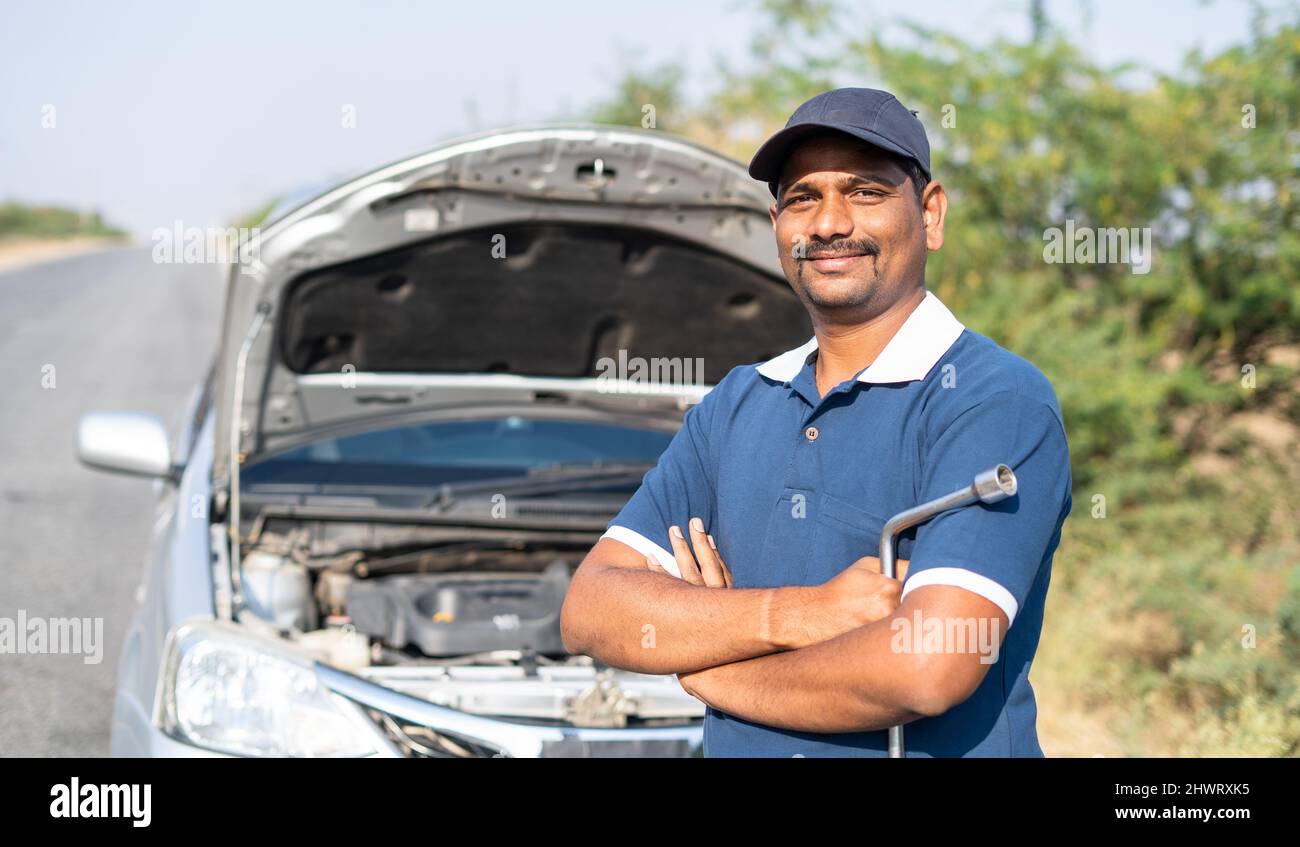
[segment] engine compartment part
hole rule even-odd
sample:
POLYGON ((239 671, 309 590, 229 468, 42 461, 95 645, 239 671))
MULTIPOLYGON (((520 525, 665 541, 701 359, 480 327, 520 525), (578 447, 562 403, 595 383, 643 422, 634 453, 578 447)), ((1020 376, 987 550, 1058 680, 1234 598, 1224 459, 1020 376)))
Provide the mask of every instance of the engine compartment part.
POLYGON ((600 728, 671 726, 697 721, 704 716, 705 704, 685 692, 674 677, 642 674, 576 662, 539 666, 530 670, 519 665, 455 664, 398 667, 373 665, 358 674, 391 689, 469 714, 543 724, 600 728))
POLYGON ((315 590, 315 596, 322 613, 327 616, 338 616, 344 614, 348 590, 353 580, 352 574, 326 570, 318 577, 315 590))
POLYGON ((356 672, 371 665, 371 648, 370 639, 350 626, 317 630, 300 635, 296 640, 297 644, 315 655, 321 661, 345 671, 356 672))
POLYGON ((313 597, 312 580, 306 567, 274 553, 254 550, 244 556, 240 564, 242 594, 249 609, 258 617, 270 622, 283 630, 311 631, 317 628, 317 607, 313 597))
POLYGON ((347 591, 346 612, 357 630, 396 648, 414 646, 427 656, 452 656, 491 650, 523 650, 548 655, 566 654, 560 631, 560 612, 570 579, 567 563, 558 560, 541 574, 499 573, 469 573, 402 575, 352 582, 347 591))

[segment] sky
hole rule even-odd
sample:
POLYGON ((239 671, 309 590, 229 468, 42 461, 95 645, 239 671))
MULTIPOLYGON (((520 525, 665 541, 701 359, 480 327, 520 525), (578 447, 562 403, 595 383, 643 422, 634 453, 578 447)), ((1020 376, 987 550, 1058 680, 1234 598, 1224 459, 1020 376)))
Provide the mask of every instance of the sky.
MULTIPOLYGON (((619 0, 612 2, 481 0, 474 2, 173 0, 169 2, 6 0, 0 39, 0 200, 97 210, 144 241, 157 227, 222 225, 276 196, 365 171, 463 134, 515 123, 581 117, 583 109, 609 96, 621 71, 672 60, 686 65, 688 96, 709 91, 718 55, 743 68, 756 21, 753 0, 619 0), (345 129, 343 114, 350 107, 354 126, 345 129)), ((1252 13, 1243 0, 1083 0, 1048 0, 1049 17, 1075 32, 1079 45, 1101 63, 1136 62, 1174 72, 1192 47, 1212 52, 1247 39, 1252 13)), ((903 16, 975 39, 1028 36, 1027 0, 941 0, 926 3, 847 0, 853 27, 875 26, 903 16)))

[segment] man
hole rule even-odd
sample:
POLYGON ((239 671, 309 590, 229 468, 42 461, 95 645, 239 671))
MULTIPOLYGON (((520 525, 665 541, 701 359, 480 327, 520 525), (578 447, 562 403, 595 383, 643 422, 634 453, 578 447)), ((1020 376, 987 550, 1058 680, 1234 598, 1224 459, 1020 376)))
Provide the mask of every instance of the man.
POLYGON ((706 756, 885 756, 888 726, 905 723, 909 756, 1041 756, 1028 673, 1039 639, 1052 560, 1071 501, 1068 450, 1059 407, 1050 382, 1033 365, 962 325, 925 285, 926 253, 942 248, 947 199, 942 185, 931 180, 929 144, 919 119, 887 91, 839 88, 808 100, 754 156, 748 172, 768 184, 775 199, 770 211, 784 275, 809 312, 815 335, 808 343, 763 363, 734 369, 686 415, 681 431, 577 571, 561 616, 565 645, 615 666, 651 673, 676 673, 685 689, 708 705, 703 742, 706 756), (898 548, 905 582, 884 578, 874 555, 884 522, 895 513, 969 485, 976 473, 1001 462, 1013 467, 1022 493, 999 503, 951 510, 904 534, 898 548))

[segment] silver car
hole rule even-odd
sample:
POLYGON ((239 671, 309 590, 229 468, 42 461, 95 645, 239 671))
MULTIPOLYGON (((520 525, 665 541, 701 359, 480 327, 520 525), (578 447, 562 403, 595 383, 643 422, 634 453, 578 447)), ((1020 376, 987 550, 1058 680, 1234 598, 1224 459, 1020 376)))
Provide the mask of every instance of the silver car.
POLYGON ((681 756, 697 754, 704 708, 671 678, 619 671, 564 650, 558 617, 571 574, 677 430, 685 411, 731 368, 764 359, 807 340, 807 316, 780 274, 767 213, 770 198, 737 162, 662 132, 600 126, 525 126, 462 139, 347 182, 277 216, 247 241, 230 267, 220 342, 209 378, 196 390, 174 442, 156 417, 121 413, 92 413, 81 420, 77 452, 89 467, 159 479, 160 504, 141 600, 122 649, 112 729, 111 751, 122 756, 347 756, 406 757, 681 756))

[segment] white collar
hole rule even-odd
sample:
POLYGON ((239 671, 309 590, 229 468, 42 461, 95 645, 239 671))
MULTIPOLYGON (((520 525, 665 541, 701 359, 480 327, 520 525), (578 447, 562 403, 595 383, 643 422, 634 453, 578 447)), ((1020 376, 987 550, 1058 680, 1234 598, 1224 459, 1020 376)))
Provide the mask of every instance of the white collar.
MULTIPOLYGON (((966 328, 933 293, 927 290, 924 298, 909 315, 871 365, 857 376, 858 381, 869 383, 892 383, 923 379, 966 328)), ((818 347, 815 336, 806 343, 755 366, 761 375, 780 382, 788 382, 794 379, 806 362, 807 357, 818 347)))

